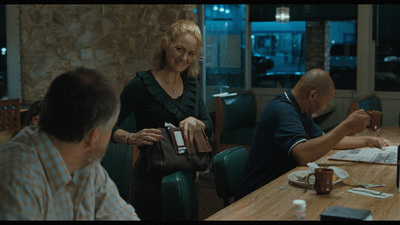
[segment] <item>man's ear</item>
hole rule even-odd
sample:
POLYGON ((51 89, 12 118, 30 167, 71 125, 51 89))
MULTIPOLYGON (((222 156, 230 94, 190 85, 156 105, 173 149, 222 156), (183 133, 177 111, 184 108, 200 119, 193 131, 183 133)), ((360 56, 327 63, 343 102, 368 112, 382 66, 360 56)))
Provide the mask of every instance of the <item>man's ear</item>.
POLYGON ((309 96, 310 100, 311 100, 317 96, 317 91, 315 90, 311 90, 309 94, 309 96))
POLYGON ((86 143, 88 148, 91 149, 95 146, 98 140, 99 136, 99 128, 93 128, 95 129, 91 129, 87 135, 85 139, 86 139, 86 143))

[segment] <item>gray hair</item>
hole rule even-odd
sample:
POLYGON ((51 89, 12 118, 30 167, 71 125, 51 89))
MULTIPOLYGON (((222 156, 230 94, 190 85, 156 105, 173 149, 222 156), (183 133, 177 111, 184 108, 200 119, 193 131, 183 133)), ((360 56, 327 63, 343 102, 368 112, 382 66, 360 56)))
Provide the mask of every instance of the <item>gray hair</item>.
POLYGON ((76 69, 60 75, 53 80, 45 96, 39 122, 39 129, 48 133, 65 142, 73 142, 80 141, 88 134, 91 129, 96 128, 106 129, 110 127, 112 122, 117 118, 120 108, 120 100, 115 88, 115 85, 112 80, 105 76, 99 71, 82 67, 76 69))

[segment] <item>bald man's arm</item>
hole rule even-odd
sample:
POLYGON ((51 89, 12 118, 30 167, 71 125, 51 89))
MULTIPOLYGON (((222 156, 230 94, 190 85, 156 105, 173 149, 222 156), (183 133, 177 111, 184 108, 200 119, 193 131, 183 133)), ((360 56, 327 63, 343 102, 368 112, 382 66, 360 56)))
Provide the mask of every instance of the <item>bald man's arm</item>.
MULTIPOLYGON (((299 165, 305 165, 310 162, 317 160, 323 156, 338 145, 344 138, 348 133, 353 132, 358 133, 364 130, 369 123, 370 119, 363 109, 356 111, 350 115, 347 119, 342 122, 332 130, 324 135, 306 141, 298 144, 292 149, 291 153, 299 165)), ((352 146, 363 147, 368 147, 367 142, 363 142, 360 138, 357 143, 352 143, 352 146)), ((344 144, 340 147, 346 147, 345 144, 347 143, 341 143, 344 144)), ((351 145, 347 146, 351 148, 351 145)))

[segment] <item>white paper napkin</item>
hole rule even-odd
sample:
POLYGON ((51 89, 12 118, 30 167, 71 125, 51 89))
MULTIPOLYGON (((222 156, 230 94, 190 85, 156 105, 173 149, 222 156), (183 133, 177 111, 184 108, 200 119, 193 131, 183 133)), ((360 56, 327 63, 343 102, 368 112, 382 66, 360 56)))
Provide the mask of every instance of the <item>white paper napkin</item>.
POLYGON ((380 193, 380 192, 367 189, 361 188, 355 188, 347 190, 349 192, 366 196, 380 198, 385 198, 393 196, 393 194, 385 193, 382 192, 381 194, 372 194, 375 193, 380 193))
POLYGON ((311 162, 307 163, 307 165, 312 173, 313 172, 314 172, 316 168, 320 168, 319 167, 315 162, 311 162))

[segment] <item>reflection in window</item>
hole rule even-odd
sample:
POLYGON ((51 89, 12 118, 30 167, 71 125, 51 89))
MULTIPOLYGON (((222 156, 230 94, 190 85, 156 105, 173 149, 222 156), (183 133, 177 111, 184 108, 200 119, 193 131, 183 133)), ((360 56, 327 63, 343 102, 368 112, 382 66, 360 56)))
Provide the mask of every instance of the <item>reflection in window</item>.
POLYGON ((221 4, 205 5, 204 14, 205 12, 205 29, 204 34, 205 44, 204 48, 205 50, 204 61, 206 69, 206 103, 210 112, 214 111, 214 105, 215 103, 213 95, 228 92, 237 92, 244 91, 245 85, 245 65, 244 61, 245 57, 245 5, 221 4))
POLYGON ((275 22, 251 22, 252 64, 251 72, 252 76, 252 87, 270 87, 283 88, 292 87, 296 83, 298 79, 305 71, 304 45, 305 31, 305 22, 294 21, 287 24, 279 24, 275 22))
POLYGON ((400 92, 400 31, 398 28, 400 27, 400 20, 397 19, 400 11, 400 5, 394 5, 386 4, 380 5, 374 5, 375 23, 375 34, 374 32, 376 46, 375 53, 375 91, 391 91, 400 92))
POLYGON ((357 71, 357 62, 356 39, 356 21, 329 21, 330 30, 329 35, 330 39, 329 46, 330 46, 329 57, 329 63, 330 67, 329 72, 335 84, 335 89, 345 89, 354 90, 356 89, 357 71))
MULTIPOLYGON (((283 88, 292 88, 297 82, 301 75, 305 74, 305 49, 306 21, 292 21, 287 24, 279 24, 275 22, 251 22, 251 29, 252 53, 252 87, 283 88)), ((330 21, 327 23, 329 27, 329 35, 321 36, 322 41, 329 41, 329 63, 330 67, 326 69, 332 77, 335 84, 336 89, 356 89, 356 70, 357 66, 356 45, 356 21, 330 21), (329 40, 324 39, 329 37, 329 40)))

